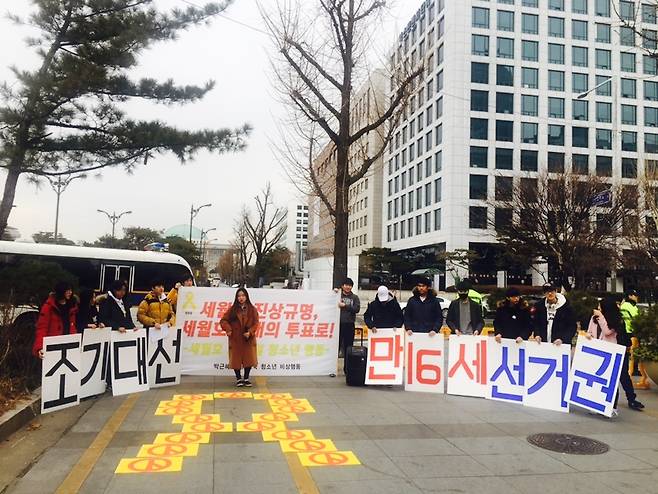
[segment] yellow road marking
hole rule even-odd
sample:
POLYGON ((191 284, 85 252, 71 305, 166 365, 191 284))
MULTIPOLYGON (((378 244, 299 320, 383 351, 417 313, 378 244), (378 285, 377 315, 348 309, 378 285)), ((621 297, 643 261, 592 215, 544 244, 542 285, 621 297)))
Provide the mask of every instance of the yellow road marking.
MULTIPOLYGON (((297 453, 284 453, 290 471, 299 493, 302 494, 319 494, 318 488, 308 469, 302 465, 297 453)), ((261 393, 269 393, 267 386, 267 381, 265 377, 259 376, 255 378, 256 385, 261 393)))
POLYGON ((55 494, 73 494, 78 492, 89 475, 104 451, 137 401, 139 396, 138 394, 134 394, 127 397, 106 423, 98 434, 92 443, 83 454, 71 471, 57 489, 55 494))

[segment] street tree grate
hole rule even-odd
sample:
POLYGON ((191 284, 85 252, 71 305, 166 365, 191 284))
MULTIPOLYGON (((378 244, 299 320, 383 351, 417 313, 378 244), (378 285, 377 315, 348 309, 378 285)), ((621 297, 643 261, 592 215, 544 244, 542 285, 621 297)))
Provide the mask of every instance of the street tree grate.
POLYGON ((592 439, 580 436, 568 434, 546 433, 533 434, 527 438, 528 442, 541 448, 556 452, 569 454, 582 455, 596 455, 605 453, 609 451, 609 446, 602 442, 592 439))

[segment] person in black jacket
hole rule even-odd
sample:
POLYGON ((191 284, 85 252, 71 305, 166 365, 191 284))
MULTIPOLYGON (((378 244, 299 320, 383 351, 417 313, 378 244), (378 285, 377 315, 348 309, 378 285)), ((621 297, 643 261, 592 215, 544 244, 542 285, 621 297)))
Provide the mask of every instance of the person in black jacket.
POLYGON ((100 304, 98 320, 104 325, 120 332, 125 332, 134 329, 135 325, 132 319, 129 307, 124 303, 124 299, 127 293, 127 286, 124 281, 117 280, 112 283, 105 299, 100 304))
POLYGON ((458 299, 451 302, 447 314, 446 323, 453 333, 459 335, 463 334, 478 335, 482 330, 484 326, 484 321, 482 317, 482 310, 480 305, 469 297, 469 291, 470 287, 464 282, 457 283, 458 299))
POLYGON ((569 302, 563 294, 557 292, 556 287, 550 284, 543 285, 544 298, 535 303, 534 324, 534 334, 537 341, 542 341, 551 342, 557 345, 565 343, 570 345, 577 329, 576 317, 572 308, 569 302))
POLYGON ((519 290, 515 288, 509 288, 506 293, 506 299, 498 305, 494 321, 494 328, 496 341, 500 342, 501 338, 515 339, 518 343, 529 338, 532 332, 532 321, 528 305, 526 301, 521 299, 519 290))
POLYGON ((79 307, 76 322, 78 333, 82 333, 87 329, 94 329, 98 327, 105 327, 98 319, 98 310, 96 306, 96 298, 93 290, 91 289, 85 288, 80 291, 79 300, 79 307))
POLYGON ((442 311, 435 292, 431 287, 431 282, 427 279, 421 277, 413 291, 413 295, 408 301, 404 313, 404 324, 407 332, 410 336, 415 332, 428 333, 432 336, 436 335, 442 327, 443 321, 442 311))
POLYGON ((402 327, 404 320, 403 312, 396 298, 391 294, 386 286, 380 286, 377 291, 377 295, 373 301, 369 303, 366 311, 364 315, 366 326, 375 334, 378 328, 398 328, 402 327))

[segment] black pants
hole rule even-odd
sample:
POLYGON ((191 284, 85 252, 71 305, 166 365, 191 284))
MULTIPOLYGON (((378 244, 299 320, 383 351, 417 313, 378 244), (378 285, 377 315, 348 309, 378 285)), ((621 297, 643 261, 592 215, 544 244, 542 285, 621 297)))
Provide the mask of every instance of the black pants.
MULTIPOLYGON (((620 383, 626 395, 627 401, 630 402, 634 401, 636 398, 636 394, 634 391, 633 383, 628 371, 629 369, 629 353, 628 350, 625 354, 622 366, 622 371, 620 377, 620 383)), ((617 406, 619 393, 618 392, 615 402, 615 409, 617 406)))
POLYGON ((346 348, 353 345, 354 341, 355 323, 345 323, 341 322, 339 328, 339 354, 342 354, 344 358, 346 354, 346 348))

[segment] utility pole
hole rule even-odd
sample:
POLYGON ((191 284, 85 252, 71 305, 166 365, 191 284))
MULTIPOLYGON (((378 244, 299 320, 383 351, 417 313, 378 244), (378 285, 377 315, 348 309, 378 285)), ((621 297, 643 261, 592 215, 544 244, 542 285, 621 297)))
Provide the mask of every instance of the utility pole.
POLYGON ((106 211, 99 209, 96 211, 106 215, 112 225, 112 232, 111 234, 113 247, 114 246, 115 236, 115 229, 116 225, 121 217, 128 214, 132 214, 132 211, 125 211, 118 214, 115 211, 111 214, 106 211))
POLYGON ((193 204, 191 205, 190 214, 190 219, 189 238, 189 242, 192 243, 193 221, 194 219, 202 208, 211 206, 213 205, 209 203, 198 207, 199 208, 195 208, 193 204))
POLYGON ((56 209, 54 231, 54 243, 58 244, 59 226, 59 221, 60 199, 62 195, 73 180, 80 178, 87 178, 83 173, 78 175, 59 175, 55 178, 51 177, 46 177, 56 195, 56 209))

